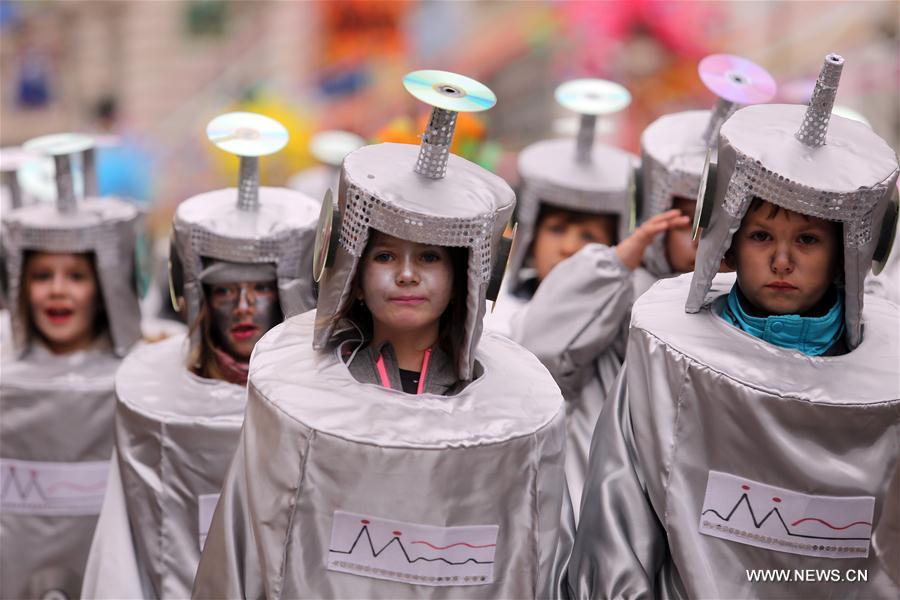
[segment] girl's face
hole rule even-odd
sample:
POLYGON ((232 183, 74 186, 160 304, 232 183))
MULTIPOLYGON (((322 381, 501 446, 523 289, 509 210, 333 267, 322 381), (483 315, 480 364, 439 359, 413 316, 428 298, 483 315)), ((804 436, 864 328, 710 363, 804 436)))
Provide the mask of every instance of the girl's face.
POLYGON ((361 263, 360 289, 358 298, 363 300, 372 315, 374 328, 385 337, 395 334, 402 334, 431 329, 437 330, 440 318, 450 302, 453 285, 453 268, 450 253, 446 247, 422 244, 399 239, 379 232, 374 232, 361 263))
POLYGON ((54 353, 65 354, 89 347, 94 337, 94 327, 99 307, 97 279, 91 258, 83 254, 38 252, 28 257, 23 277, 32 323, 54 353))
POLYGON ((765 313, 777 315, 806 313, 816 306, 834 281, 838 264, 839 236, 835 223, 815 217, 808 217, 789 210, 779 209, 768 201, 748 210, 732 242, 733 254, 730 259, 737 273, 737 280, 741 290, 750 302, 765 313))
POLYGON ((275 280, 266 282, 241 282, 213 284, 207 286, 208 301, 211 315, 214 334, 224 350, 237 360, 245 361, 249 359, 255 345, 266 332, 281 321, 278 291, 275 280))

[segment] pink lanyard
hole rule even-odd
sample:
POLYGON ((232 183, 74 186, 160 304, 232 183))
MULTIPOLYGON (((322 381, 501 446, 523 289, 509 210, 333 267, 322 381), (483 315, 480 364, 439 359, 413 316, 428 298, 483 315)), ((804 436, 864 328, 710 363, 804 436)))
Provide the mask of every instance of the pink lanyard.
MULTIPOLYGON (((431 355, 431 350, 430 348, 425 351, 424 355, 416 394, 420 394, 423 393, 426 375, 431 355)), ((383 356, 380 354, 376 362, 376 366, 383 386, 390 388, 391 386, 384 362, 383 356)))

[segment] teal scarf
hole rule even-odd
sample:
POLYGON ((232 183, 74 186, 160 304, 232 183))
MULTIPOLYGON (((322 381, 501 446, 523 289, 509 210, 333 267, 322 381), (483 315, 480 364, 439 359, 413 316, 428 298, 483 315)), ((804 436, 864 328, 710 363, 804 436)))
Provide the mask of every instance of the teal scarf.
POLYGON ((829 350, 841 337, 844 331, 844 311, 843 294, 838 292, 836 301, 826 314, 820 317, 803 317, 799 315, 773 315, 766 317, 755 317, 746 313, 738 296, 738 287, 735 283, 728 296, 727 303, 720 316, 727 322, 758 338, 777 346, 797 350, 809 356, 820 356, 829 350))

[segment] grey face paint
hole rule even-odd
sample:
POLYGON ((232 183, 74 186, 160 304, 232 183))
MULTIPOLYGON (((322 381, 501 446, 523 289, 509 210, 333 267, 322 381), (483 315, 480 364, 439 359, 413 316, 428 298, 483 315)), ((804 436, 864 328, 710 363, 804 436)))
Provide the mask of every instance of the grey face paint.
POLYGON ((212 327, 217 345, 237 359, 247 361, 255 344, 269 329, 281 321, 281 314, 277 288, 274 281, 269 282, 248 282, 215 284, 207 287, 207 295, 212 321, 212 327))

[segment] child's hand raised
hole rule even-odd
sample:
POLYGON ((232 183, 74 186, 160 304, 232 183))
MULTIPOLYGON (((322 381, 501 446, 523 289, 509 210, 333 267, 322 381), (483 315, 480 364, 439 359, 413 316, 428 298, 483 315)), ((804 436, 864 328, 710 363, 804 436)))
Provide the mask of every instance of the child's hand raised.
POLYGON ((690 218, 686 216, 678 209, 671 209, 650 218, 638 227, 615 247, 615 252, 619 259, 628 269, 633 270, 640 266, 645 251, 657 236, 669 229, 690 225, 690 218))

